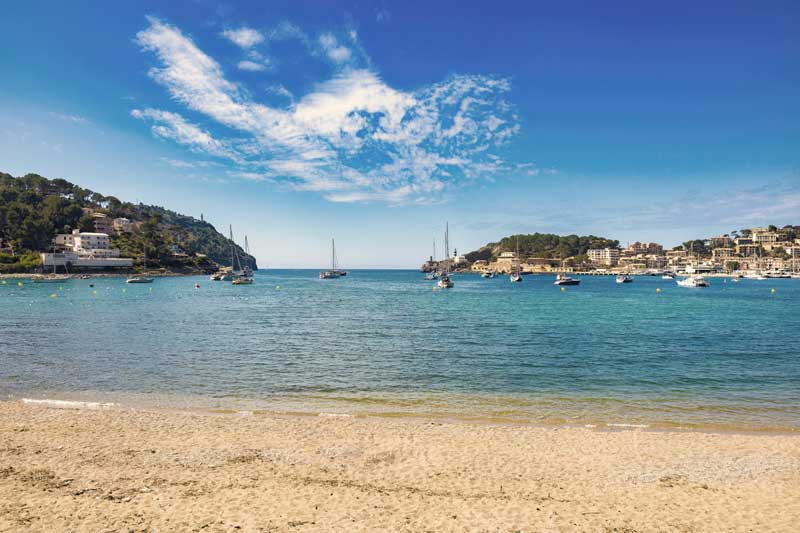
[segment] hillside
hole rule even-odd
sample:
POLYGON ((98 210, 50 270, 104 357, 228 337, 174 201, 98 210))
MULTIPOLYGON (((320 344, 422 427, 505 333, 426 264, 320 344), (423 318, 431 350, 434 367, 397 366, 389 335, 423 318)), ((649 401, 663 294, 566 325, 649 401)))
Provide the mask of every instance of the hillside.
MULTIPOLYGON (((55 233, 68 233, 75 229, 94 232, 94 218, 88 211, 104 214, 111 218, 126 218, 131 220, 134 232, 111 236, 111 245, 120 249, 123 257, 134 257, 137 268, 142 268, 142 259, 146 248, 148 269, 163 269, 176 272, 206 271, 230 265, 231 241, 208 223, 161 207, 130 203, 86 189, 62 179, 50 179, 34 174, 16 177, 0 172, 0 272, 22 272, 29 271, 39 266, 38 252, 48 250, 55 233)), ((237 244, 236 249, 244 264, 257 269, 255 258, 246 254, 237 244)))
POLYGON ((618 247, 619 241, 591 235, 587 236, 568 235, 564 236, 552 234, 533 233, 507 236, 495 243, 489 243, 480 248, 465 255, 466 259, 470 262, 478 260, 490 260, 497 257, 504 251, 516 251, 518 238, 520 256, 524 258, 536 257, 545 258, 566 258, 573 257, 582 258, 590 248, 618 247))

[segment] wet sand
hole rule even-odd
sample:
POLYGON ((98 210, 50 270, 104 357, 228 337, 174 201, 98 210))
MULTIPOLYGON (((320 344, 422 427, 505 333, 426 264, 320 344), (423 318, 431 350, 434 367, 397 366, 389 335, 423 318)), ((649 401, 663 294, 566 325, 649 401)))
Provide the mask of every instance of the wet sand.
POLYGON ((573 428, 367 418, 259 415, 221 415, 117 409, 60 409, 9 401, 0 403, 0 531, 701 531, 796 531, 800 520, 800 435, 765 433, 721 433, 573 428))

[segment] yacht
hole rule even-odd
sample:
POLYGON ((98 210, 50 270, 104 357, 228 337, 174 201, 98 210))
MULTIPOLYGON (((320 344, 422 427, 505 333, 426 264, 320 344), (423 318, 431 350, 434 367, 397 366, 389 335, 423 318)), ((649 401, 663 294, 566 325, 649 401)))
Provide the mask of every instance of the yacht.
POLYGON ((444 241, 445 253, 444 268, 437 283, 438 287, 443 289, 452 288, 454 284, 450 277, 450 260, 448 256, 449 254, 449 223, 446 223, 446 228, 444 241))
POLYGON ((616 278, 616 283, 620 284, 633 282, 633 278, 631 276, 627 275, 618 275, 616 278))
POLYGON ((743 276, 744 279, 755 280, 767 280, 768 278, 760 273, 761 272, 754 272, 756 273, 747 274, 743 276))
POLYGON ((562 274, 558 274, 554 283, 554 285, 558 285, 562 286, 567 285, 579 285, 581 280, 579 279, 570 277, 562 274))
POLYGON ((236 277, 236 278, 232 280, 232 285, 249 285, 253 284, 253 278, 249 276, 243 274, 236 277))
POLYGON ((335 248, 335 241, 336 240, 332 239, 332 265, 330 270, 320 272, 319 277, 321 279, 335 279, 341 277, 346 276, 346 272, 337 269, 337 260, 335 248))
POLYGON ((695 288, 702 287, 707 287, 711 285, 702 277, 698 275, 694 275, 677 281, 677 285, 683 287, 695 288))

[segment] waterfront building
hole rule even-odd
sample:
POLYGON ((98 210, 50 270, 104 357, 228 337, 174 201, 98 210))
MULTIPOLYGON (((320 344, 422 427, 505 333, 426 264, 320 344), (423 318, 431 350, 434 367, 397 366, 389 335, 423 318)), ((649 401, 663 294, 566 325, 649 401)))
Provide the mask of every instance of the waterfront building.
POLYGON ((604 248, 602 249, 591 249, 587 251, 588 258, 594 265, 615 266, 619 263, 620 257, 620 251, 616 248, 604 248))
POLYGON ((74 229, 71 234, 57 234, 53 241, 56 249, 54 253, 41 253, 42 262, 45 267, 52 266, 61 266, 69 268, 106 268, 110 267, 123 268, 129 268, 133 266, 133 258, 121 258, 119 249, 111 248, 109 234, 93 232, 83 232, 74 229))

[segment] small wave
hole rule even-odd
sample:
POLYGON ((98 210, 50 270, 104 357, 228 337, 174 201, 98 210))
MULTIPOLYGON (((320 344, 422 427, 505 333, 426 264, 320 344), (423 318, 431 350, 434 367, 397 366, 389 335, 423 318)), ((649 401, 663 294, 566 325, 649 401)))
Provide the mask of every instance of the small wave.
POLYGON ((317 416, 324 417, 334 417, 351 418, 354 416, 350 414, 340 413, 326 413, 322 412, 317 416))
POLYGON ((71 409, 87 409, 92 410, 113 408, 118 406, 120 404, 112 403, 86 402, 49 399, 35 399, 23 398, 22 400, 23 404, 32 405, 38 405, 56 408, 71 409))
POLYGON ((636 428, 648 428, 651 426, 648 424, 639 424, 617 423, 607 423, 606 426, 609 427, 613 427, 636 428))

